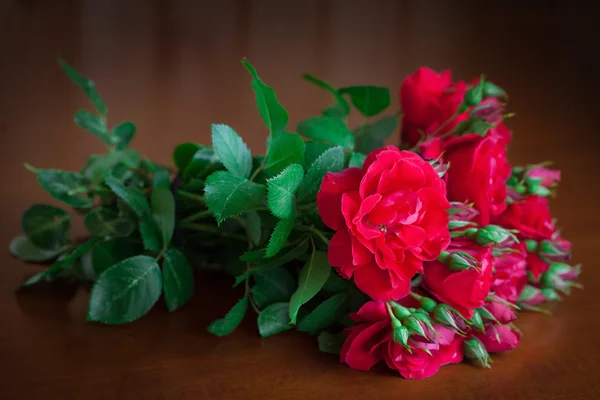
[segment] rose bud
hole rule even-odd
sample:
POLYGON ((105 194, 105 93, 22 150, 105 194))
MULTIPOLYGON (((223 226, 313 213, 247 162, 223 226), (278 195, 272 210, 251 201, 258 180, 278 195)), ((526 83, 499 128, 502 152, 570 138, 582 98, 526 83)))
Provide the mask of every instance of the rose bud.
POLYGON ((541 186, 548 188, 553 186, 560 181, 561 175, 559 170, 555 170, 546 168, 542 166, 536 166, 536 167, 529 169, 526 174, 528 178, 532 178, 538 180, 541 186))
POLYGON ((510 326, 491 324, 486 326, 485 332, 481 333, 475 333, 475 335, 483 345, 488 353, 503 352, 516 348, 520 341, 520 334, 509 327, 510 326))
POLYGON ((484 330, 483 320, 480 313, 479 314, 479 309, 475 309, 474 311, 473 309, 473 315, 470 320, 469 320, 472 326, 477 330, 483 332, 484 330))
POLYGON ((540 257, 547 260, 554 261, 564 261, 570 257, 569 251, 562 247, 561 242, 557 241, 544 240, 539 243, 537 251, 540 257))
POLYGON ((403 326, 399 326, 395 328, 394 328, 392 336, 393 336, 393 341, 402 345, 403 346, 410 352, 411 350, 410 346, 408 345, 408 341, 410 334, 407 328, 403 326))
POLYGON ((453 308, 443 303, 439 303, 434 310, 433 313, 435 321, 444 325, 452 327, 455 330, 462 333, 465 327, 464 318, 460 314, 460 313, 453 308))
POLYGON ((478 261, 473 257, 467 253, 459 251, 457 251, 450 254, 446 261, 446 265, 453 271, 460 271, 472 269, 478 270, 478 261))
POLYGON ((436 308, 437 304, 438 305, 436 301, 432 299, 418 294, 413 292, 411 292, 411 297, 419 302, 423 309, 429 312, 433 312, 436 308))
POLYGON ((518 298, 518 303, 521 307, 526 308, 535 306, 547 300, 540 289, 530 285, 525 285, 524 289, 523 289, 518 298))
POLYGON ((477 337, 473 336, 464 342, 464 356, 469 359, 478 361, 482 366, 487 368, 491 368, 490 364, 492 361, 487 350, 482 342, 481 342, 477 337))
POLYGON ((471 106, 477 106, 483 99, 483 88, 484 82, 482 79, 465 93, 464 104, 471 106))
POLYGON ((450 207, 448 211, 451 215, 451 220, 471 221, 477 217, 479 213, 476 209, 469 205, 464 203, 458 202, 450 202, 450 207))
POLYGON ((495 302, 487 302, 484 308, 492 315, 493 319, 501 324, 507 324, 515 320, 517 317, 515 313, 512 308, 504 304, 499 303, 495 302))
POLYGON ((508 98, 508 96, 505 90, 500 87, 489 81, 484 81, 483 86, 483 97, 487 99, 488 98, 508 98))
POLYGON ((514 241, 518 242, 515 236, 508 230, 497 225, 488 225, 479 229, 474 233, 468 236, 472 238, 479 246, 496 245, 500 244, 509 239, 513 239, 514 241))

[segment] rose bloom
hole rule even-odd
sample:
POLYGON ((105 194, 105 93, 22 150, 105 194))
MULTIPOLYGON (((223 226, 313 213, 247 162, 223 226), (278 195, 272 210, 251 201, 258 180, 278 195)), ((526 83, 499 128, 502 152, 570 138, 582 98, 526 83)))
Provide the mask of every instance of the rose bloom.
POLYGON ((428 349, 431 355, 419 348, 413 342, 411 354, 401 345, 392 340, 391 320, 384 303, 371 301, 363 305, 359 311, 349 316, 359 324, 345 330, 348 335, 340 352, 340 361, 357 370, 368 370, 383 359, 390 368, 396 370, 406 379, 422 379, 433 375, 445 364, 461 362, 463 358, 462 339, 451 331, 438 325, 434 325, 435 330, 441 335, 437 339, 437 344, 421 341, 422 336, 412 335, 409 344, 414 340, 419 340, 419 344, 428 349))
POLYGON ((503 253, 498 256, 494 257, 494 271, 492 278, 491 291, 501 298, 509 302, 513 303, 517 300, 518 296, 526 282, 527 255, 524 243, 514 244, 509 248, 514 251, 503 253))
POLYGON ((450 270, 448 266, 438 261, 429 262, 425 264, 424 273, 423 287, 440 301, 453 307, 466 318, 472 318, 474 309, 483 306, 489 293, 492 280, 492 265, 493 259, 491 247, 482 247, 474 245, 470 248, 464 247, 451 249, 450 251, 459 250, 467 253, 474 257, 479 263, 478 270, 470 269, 457 272, 450 270))
MULTIPOLYGON (((439 73, 427 67, 421 67, 414 73, 406 78, 400 87, 400 100, 403 112, 402 123, 402 142, 412 147, 421 139, 423 134, 434 131, 454 114, 463 100, 467 85, 462 81, 453 84, 450 70, 439 73)), ((464 113, 456 118, 437 133, 442 134, 454 128, 457 123, 466 119, 468 114, 464 113)))
POLYGON ((513 310, 513 309, 508 306, 507 305, 495 302, 486 302, 485 307, 494 317, 501 324, 508 324, 513 321, 516 320, 517 316, 513 310))
POLYGON ((535 195, 531 195, 522 198, 520 201, 516 201, 508 206, 505 212, 496 219, 495 223, 507 228, 520 230, 518 236, 524 238, 538 240, 549 239, 553 236, 555 229, 549 207, 549 202, 547 198, 535 195))
POLYGON ((520 341, 520 334, 506 325, 489 324, 485 326, 485 332, 476 332, 475 335, 482 343, 489 353, 502 352, 511 350, 517 347, 520 341))
POLYGON ((356 287, 375 300, 382 301, 401 298, 409 294, 411 277, 422 270, 423 260, 434 260, 449 245, 448 211, 449 204, 445 196, 445 185, 431 165, 416 154, 390 146, 372 152, 367 158, 362 169, 349 168, 337 173, 328 173, 324 178, 317 196, 317 206, 323 222, 336 232, 329 244, 328 259, 342 277, 348 279, 353 276, 356 287))
POLYGON ((501 214, 506 208, 506 181, 511 173, 511 168, 507 160, 506 149, 506 139, 500 133, 483 137, 476 134, 468 134, 451 139, 444 145, 444 161, 450 164, 446 177, 447 181, 448 200, 453 201, 474 203, 474 207, 479 211, 479 222, 483 225, 489 224, 491 217, 501 214))

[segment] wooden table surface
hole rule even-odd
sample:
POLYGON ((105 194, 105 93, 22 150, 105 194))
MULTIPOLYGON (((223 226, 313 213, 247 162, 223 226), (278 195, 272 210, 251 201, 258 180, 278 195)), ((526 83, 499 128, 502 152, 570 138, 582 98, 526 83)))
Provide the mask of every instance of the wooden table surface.
MULTIPOLYGON (((59 54, 94 79, 110 110, 110 122, 131 119, 139 126, 134 146, 153 160, 169 163, 173 146, 184 141, 208 142, 210 122, 228 123, 241 133, 256 153, 264 151, 265 130, 256 110, 248 74, 239 63, 245 55, 267 83, 274 87, 291 116, 291 125, 329 105, 329 95, 299 79, 302 72, 310 72, 337 85, 374 84, 398 88, 403 78, 421 65, 453 69, 456 76, 466 80, 482 72, 510 92, 514 139, 508 152, 514 164, 552 159, 563 172, 563 182, 552 208, 566 236, 574 242, 574 259, 584 264, 583 290, 552 307, 553 317, 524 313, 517 322, 524 335, 518 349, 495 357, 492 370, 479 369, 467 363, 443 368, 435 377, 422 381, 406 381, 382 369, 367 373, 350 370, 334 356, 318 353, 315 338, 294 331, 260 340, 251 313, 233 335, 219 339, 206 333, 207 323, 220 316, 238 299, 229 277, 202 273, 194 300, 177 313, 168 314, 163 304, 134 324, 113 328, 84 322, 88 295, 84 289, 46 287, 17 295, 14 291, 24 277, 40 268, 17 261, 4 249, 0 266, 0 399, 314 399, 436 398, 441 399, 600 399, 600 306, 597 297, 600 292, 598 194, 599 77, 597 67, 599 8, 570 1, 501 1, 490 4, 474 1, 276 1, 147 1, 89 0, 54 2, 32 1, 5 1, 0 7, 0 124, 2 181, 0 242, 6 249, 12 236, 20 233, 20 215, 32 202, 51 202, 22 163, 26 161, 41 168, 80 169, 87 154, 103 151, 99 140, 77 129, 71 120, 74 112, 88 103, 55 65, 59 54)), ((75 235, 85 232, 80 221, 75 226, 75 235)))

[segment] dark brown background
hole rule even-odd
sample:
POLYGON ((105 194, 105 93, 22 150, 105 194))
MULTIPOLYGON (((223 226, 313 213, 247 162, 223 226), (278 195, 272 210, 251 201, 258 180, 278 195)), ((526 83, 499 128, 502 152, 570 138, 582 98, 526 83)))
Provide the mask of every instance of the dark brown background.
MULTIPOLYGON (((314 338, 293 332, 260 341, 251 312, 240 330, 221 340, 204 332, 208 323, 225 312, 237 298, 227 278, 202 274, 193 303, 171 316, 162 304, 138 322, 122 327, 108 327, 85 323, 87 293, 44 289, 17 296, 13 292, 25 275, 38 269, 15 260, 4 250, 0 267, 0 399, 40 399, 361 398, 508 398, 581 399, 600 398, 598 330, 600 326, 600 311, 596 296, 600 289, 596 257, 600 236, 598 232, 598 91, 600 87, 597 69, 599 7, 575 1, 353 1, 279 1, 275 0, 163 1, 128 0, 32 1, 0 1, 0 122, 2 185, 0 243, 6 247, 12 237, 20 232, 20 214, 31 202, 51 202, 23 166, 24 160, 40 168, 80 169, 87 153, 102 152, 103 145, 94 137, 76 129, 71 114, 88 103, 55 65, 59 54, 95 80, 109 108, 109 123, 131 118, 139 127, 134 146, 155 161, 169 162, 173 146, 184 141, 208 142, 210 122, 229 123, 248 141, 256 154, 264 150, 265 129, 256 111, 249 76, 239 62, 246 55, 290 112, 292 125, 330 104, 329 96, 298 78, 308 71, 337 85, 374 84, 398 88, 403 78, 421 65, 453 69, 457 78, 468 79, 482 72, 511 93, 511 108, 518 116, 509 123, 515 134, 509 153, 514 164, 552 159, 563 172, 563 185, 553 207, 566 236, 575 243, 574 258, 585 265, 582 281, 587 288, 553 307, 554 317, 524 314, 517 324, 525 332, 518 350, 497 356, 492 370, 482 370, 466 364, 444 368, 435 377, 421 382, 407 381, 383 370, 364 374, 339 364, 335 357, 318 353, 314 338)), ((84 232, 79 222, 74 234, 84 232)))

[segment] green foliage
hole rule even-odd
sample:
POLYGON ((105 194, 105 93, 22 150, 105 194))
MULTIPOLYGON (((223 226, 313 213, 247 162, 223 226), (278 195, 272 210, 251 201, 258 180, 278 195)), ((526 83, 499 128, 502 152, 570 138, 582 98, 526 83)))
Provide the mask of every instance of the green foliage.
POLYGON ((317 294, 323 286, 329 276, 331 267, 327 260, 327 253, 319 251, 314 251, 309 259, 303 267, 300 273, 299 280, 299 286, 290 299, 289 312, 289 316, 292 324, 296 324, 297 315, 301 306, 307 302, 317 294))
POLYGON ((324 176, 328 172, 337 172, 343 169, 345 160, 343 149, 340 147, 334 147, 321 154, 308 170, 298 190, 298 201, 301 202, 313 201, 314 200, 319 189, 324 176))
POLYGON ((29 169, 36 173, 38 182, 43 189, 56 199, 70 206, 77 208, 85 208, 90 207, 93 203, 93 199, 88 195, 87 180, 79 173, 48 169, 46 170, 38 169, 28 166, 29 169))
POLYGON ((306 147, 304 161, 304 166, 307 168, 311 166, 318 158, 322 154, 335 146, 326 143, 318 140, 313 140, 306 142, 305 147, 306 147))
POLYGON ((269 258, 275 256, 283 247, 288 238, 293 230, 296 218, 295 208, 291 216, 280 220, 277 224, 270 238, 267 248, 266 253, 266 257, 269 258))
POLYGON ((114 127, 113 128, 110 135, 110 140, 112 144, 114 144, 116 150, 122 150, 128 147, 135 134, 136 130, 135 124, 129 121, 127 121, 119 124, 114 127))
POLYGON ((217 155, 211 147, 202 147, 198 148, 189 161, 184 171, 183 178, 186 181, 193 178, 204 178, 214 171, 222 166, 217 155))
POLYGON ((174 311, 189 301, 193 294, 194 290, 194 274, 191 266, 188 262, 184 254, 175 249, 170 249, 165 253, 163 265, 163 285, 165 298, 169 311, 174 311))
POLYGON ((352 150, 355 144, 355 139, 353 134, 346 125, 345 123, 337 119, 329 117, 311 117, 299 123, 297 127, 298 133, 311 139, 317 140, 341 146, 347 149, 352 150))
POLYGON ((208 208, 214 215, 219 225, 229 217, 242 214, 256 207, 262 203, 266 193, 266 189, 264 185, 254 183, 244 178, 225 171, 216 171, 207 178, 205 188, 205 198, 208 208))
POLYGON ((266 85, 258 75, 255 69, 251 64, 244 60, 242 63, 249 72, 253 78, 251 85, 255 93, 257 107, 260 114, 271 135, 275 136, 279 133, 284 131, 289 120, 289 116, 287 112, 277 99, 275 91, 270 87, 266 85))
POLYGON ((241 323, 246 313, 248 305, 248 297, 245 296, 237 302, 223 318, 214 321, 208 326, 207 330, 215 336, 225 336, 233 332, 241 323))
POLYGON ((67 75, 69 79, 81 89, 87 96, 95 108, 100 114, 105 116, 107 113, 107 109, 104 103, 96 89, 94 81, 90 79, 84 77, 77 71, 63 60, 59 58, 59 65, 67 75))
POLYGON ((124 260, 109 268, 102 273, 92 288, 87 318, 90 321, 95 321, 107 324, 123 324, 136 320, 148 313, 158 300, 162 291, 162 278, 160 269, 155 259, 149 256, 139 255, 124 260))
POLYGON ((353 168, 353 167, 358 168, 362 168, 363 164, 366 159, 366 155, 362 154, 363 153, 352 152, 349 159, 348 167, 353 168))
POLYGON ((367 124, 362 126, 354 131, 356 138, 356 143, 355 150, 364 154, 368 154, 373 151, 384 146, 384 141, 397 131, 398 120, 398 116, 387 116, 389 117, 384 117, 372 124, 367 124))
POLYGON ((342 333, 334 334, 324 331, 319 334, 318 339, 318 346, 320 351, 325 353, 334 354, 339 354, 343 345, 346 336, 342 333))
POLYGON ((27 236, 16 236, 11 242, 9 246, 9 251, 15 256, 24 261, 33 262, 41 262, 53 259, 60 254, 59 248, 55 250, 41 249, 33 244, 27 236))
POLYGON ((342 118, 346 116, 350 113, 350 107, 348 103, 340 93, 339 91, 332 86, 326 82, 312 75, 308 74, 304 74, 303 77, 308 81, 323 89, 324 89, 331 93, 334 97, 337 103, 330 107, 324 112, 324 116, 342 118))
POLYGON ((84 220, 84 224, 87 230, 93 235, 105 237, 127 237, 135 230, 136 226, 134 221, 120 214, 112 209, 105 207, 95 208, 86 213, 84 220))
POLYGON ((255 273, 254 278, 256 283, 252 288, 252 294, 254 301, 258 307, 262 308, 271 304, 278 302, 289 301, 297 286, 296 282, 290 273, 284 267, 279 267, 255 273))
POLYGON ((141 246, 125 238, 115 238, 97 243, 91 250, 91 261, 93 270, 96 276, 100 276, 104 271, 116 264, 124 260, 139 254, 142 250, 141 246))
POLYGON ((174 149, 172 158, 174 163, 176 167, 179 172, 184 172, 196 152, 201 146, 194 143, 181 143, 174 149))
POLYGON ((339 89, 339 93, 345 95, 349 95, 352 103, 365 117, 371 117, 376 115, 383 111, 390 106, 391 102, 390 90, 387 88, 375 86, 353 86, 339 89))
POLYGON ((268 194, 268 206, 272 213, 276 216, 283 219, 291 217, 295 210, 295 194, 299 187, 304 177, 304 170, 299 164, 292 164, 275 177, 267 180, 268 194))
POLYGON ((320 331, 326 328, 330 325, 335 322, 336 318, 345 310, 346 301, 348 297, 347 293, 343 292, 334 295, 323 302, 309 314, 302 318, 297 325, 297 329, 304 332, 315 333, 320 331))
POLYGON ((239 135, 229 126, 221 124, 212 124, 212 143, 219 160, 232 175, 248 178, 252 169, 252 157, 250 151, 239 135))
POLYGON ((257 211, 253 210, 249 210, 246 215, 246 224, 245 228, 248 236, 254 245, 258 245, 261 243, 262 233, 262 225, 260 217, 257 211))
POLYGON ((137 189, 125 186, 124 184, 114 177, 107 177, 104 183, 120 198, 127 204, 138 217, 142 217, 146 214, 150 212, 150 206, 148 200, 144 194, 137 189))
POLYGON ((269 147, 268 153, 266 157, 265 168, 266 173, 270 176, 274 176, 278 174, 290 165, 295 164, 303 164, 305 155, 305 143, 299 135, 286 132, 282 132, 274 138, 269 147))
POLYGON ((153 217, 161 237, 162 248, 166 249, 170 243, 172 238, 175 226, 175 200, 170 190, 164 187, 160 187, 153 190, 151 196, 151 205, 153 217))
POLYGON ((260 336, 264 338, 294 328, 289 322, 288 313, 289 303, 285 302, 281 302, 272 304, 260 312, 257 323, 260 336))
POLYGON ((39 248, 49 250, 54 250, 63 246, 68 242, 71 226, 71 222, 70 215, 62 209, 50 205, 38 204, 30 207, 25 211, 22 217, 22 227, 23 231, 33 245, 39 248))

